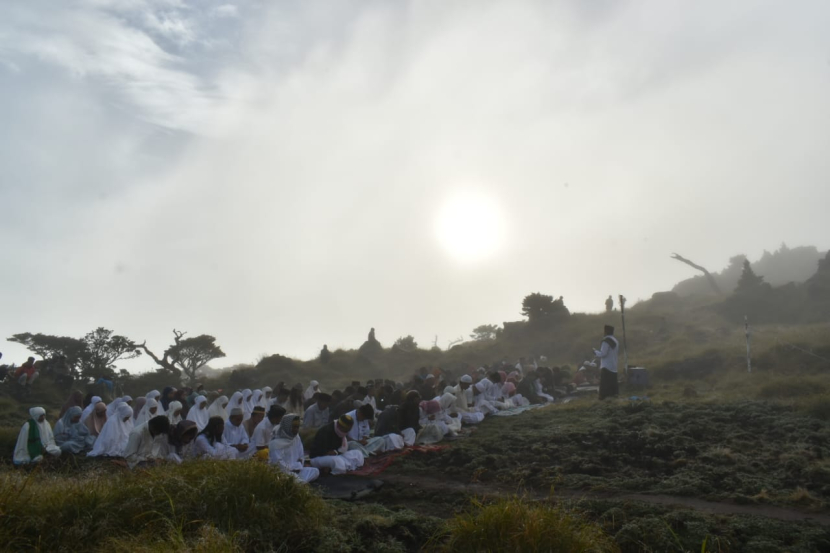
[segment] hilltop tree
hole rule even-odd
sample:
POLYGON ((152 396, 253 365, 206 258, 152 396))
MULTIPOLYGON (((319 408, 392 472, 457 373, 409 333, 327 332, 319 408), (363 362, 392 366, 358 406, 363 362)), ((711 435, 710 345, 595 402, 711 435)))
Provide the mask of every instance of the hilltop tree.
POLYGON ((571 314, 565 306, 562 296, 555 301, 552 296, 539 293, 532 293, 524 298, 522 305, 522 315, 527 316, 529 324, 538 324, 548 322, 558 315, 567 315, 571 314))
POLYGON ((756 290, 761 287, 764 283, 763 277, 755 274, 748 259, 744 259, 743 264, 743 270, 735 291, 739 293, 744 292, 750 292, 756 290))
POLYGON ((40 333, 34 334, 26 332, 13 335, 8 341, 21 344, 34 354, 48 360, 60 357, 65 357, 66 365, 74 377, 80 376, 80 366, 86 350, 86 345, 83 340, 64 336, 45 335, 40 333))
POLYGON ((185 332, 174 330, 174 343, 165 350, 164 355, 160 358, 147 348, 146 342, 139 346, 161 367, 178 376, 183 373, 189 382, 195 380, 197 371, 213 359, 225 357, 225 353, 215 343, 215 337, 207 335, 201 335, 189 338, 184 338, 185 332))
POLYGON ((418 345, 415 340, 413 336, 409 335, 404 337, 399 337, 395 342, 393 347, 405 351, 412 351, 417 349, 418 345))
POLYGON ((135 342, 123 336, 114 335, 112 330, 100 327, 84 336, 83 341, 87 347, 82 363, 81 376, 95 380, 100 377, 111 379, 115 376, 115 361, 131 359, 140 356, 141 352, 135 342))
POLYGON ((499 327, 496 325, 481 325, 475 328, 474 328, 470 337, 476 341, 487 341, 496 339, 500 331, 499 327))
POLYGON ((120 360, 135 358, 141 353, 133 341, 123 336, 113 334, 112 330, 100 327, 86 335, 81 339, 40 334, 23 333, 12 336, 9 341, 20 343, 31 351, 47 360, 64 357, 66 366, 74 377, 81 377, 93 380, 102 377, 110 379, 115 375, 115 363, 120 360))

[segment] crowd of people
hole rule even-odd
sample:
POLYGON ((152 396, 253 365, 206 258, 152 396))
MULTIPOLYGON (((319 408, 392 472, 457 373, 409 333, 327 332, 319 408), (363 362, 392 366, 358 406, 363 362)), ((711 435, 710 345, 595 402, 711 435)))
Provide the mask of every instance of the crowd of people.
MULTIPOLYGON (((42 406, 29 409, 30 418, 21 427, 13 457, 14 465, 30 466, 55 456, 76 455, 104 458, 123 458, 131 469, 166 461, 180 463, 188 459, 209 458, 224 460, 260 459, 303 482, 314 481, 321 473, 342 474, 363 466, 366 457, 418 444, 433 444, 462 432, 462 427, 481 423, 486 417, 504 411, 553 402, 559 371, 521 360, 515 364, 503 362, 490 367, 482 366, 455 377, 439 369, 421 368, 407 385, 386 380, 354 381, 342 391, 325 392, 317 381, 288 388, 281 382, 274 388, 246 389, 227 396, 220 392, 207 393, 202 383, 194 389, 169 387, 135 398, 125 394, 106 404, 101 397, 74 391, 67 400, 53 429, 42 406)), ((594 352, 600 363, 599 398, 617 395, 617 344, 612 327, 606 327, 601 347, 594 352)))

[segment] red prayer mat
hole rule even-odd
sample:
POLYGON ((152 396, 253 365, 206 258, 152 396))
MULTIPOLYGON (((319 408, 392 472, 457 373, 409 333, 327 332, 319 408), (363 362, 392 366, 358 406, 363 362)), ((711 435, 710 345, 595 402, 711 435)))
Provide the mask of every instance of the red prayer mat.
POLYGON ((388 468, 393 462, 395 458, 408 455, 414 452, 423 453, 434 453, 446 449, 451 446, 443 445, 421 445, 403 448, 403 450, 387 452, 377 456, 371 456, 365 459, 363 466, 355 470, 348 473, 353 475, 368 476, 379 474, 388 468))

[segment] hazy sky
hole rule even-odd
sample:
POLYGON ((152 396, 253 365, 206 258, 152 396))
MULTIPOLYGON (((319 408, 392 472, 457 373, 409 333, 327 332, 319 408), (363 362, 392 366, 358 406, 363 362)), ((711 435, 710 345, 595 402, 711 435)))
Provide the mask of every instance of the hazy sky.
MULTIPOLYGON (((467 335, 475 325, 519 319, 521 298, 535 290, 563 297, 571 310, 600 310, 609 293, 645 299, 694 273, 668 256, 675 251, 717 270, 738 252, 754 258, 780 244, 830 246, 830 3, 761 1, 386 2, 112 0, 3 2, 0 12, 0 245, 6 269, 0 273, 0 339, 24 331, 79 336, 102 324, 162 352, 174 328, 215 335, 229 357, 219 365, 253 361, 262 352, 311 358, 325 342, 330 348, 359 346, 372 325, 384 345, 410 332, 422 346, 467 335)), ((24 348, 0 341, 7 362, 24 360, 24 348)), ((127 367, 150 368, 146 360, 127 367)))

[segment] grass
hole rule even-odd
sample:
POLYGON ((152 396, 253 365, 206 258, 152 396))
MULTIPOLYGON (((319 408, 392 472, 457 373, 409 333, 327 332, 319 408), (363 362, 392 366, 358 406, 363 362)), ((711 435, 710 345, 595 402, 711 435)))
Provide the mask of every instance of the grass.
POLYGON ((500 551, 570 553, 591 553, 618 552, 619 548, 599 525, 588 521, 577 513, 556 505, 530 503, 518 497, 502 499, 486 505, 475 500, 471 509, 450 520, 445 531, 434 538, 428 546, 428 550, 445 552, 481 552, 500 551))
POLYGON ((326 504, 306 487, 262 464, 254 463, 225 463, 202 461, 98 477, 91 475, 81 479, 47 475, 37 471, 4 473, 0 483, 0 541, 11 549, 58 551, 78 543, 111 544, 115 549, 119 541, 133 542, 137 536, 152 544, 160 535, 169 543, 183 545, 200 539, 209 543, 237 543, 246 549, 278 549, 288 543, 299 549, 311 549, 311 532, 325 523, 326 504))

